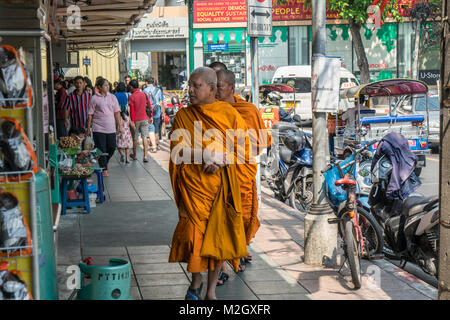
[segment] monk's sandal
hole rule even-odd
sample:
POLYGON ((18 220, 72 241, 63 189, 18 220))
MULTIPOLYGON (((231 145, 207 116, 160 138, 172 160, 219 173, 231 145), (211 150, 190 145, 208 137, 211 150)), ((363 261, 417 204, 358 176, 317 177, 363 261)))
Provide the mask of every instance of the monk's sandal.
POLYGON ((203 283, 201 283, 200 287, 197 289, 192 289, 189 287, 187 291, 187 293, 185 297, 185 300, 201 300, 200 295, 201 297, 201 292, 203 285, 203 283))

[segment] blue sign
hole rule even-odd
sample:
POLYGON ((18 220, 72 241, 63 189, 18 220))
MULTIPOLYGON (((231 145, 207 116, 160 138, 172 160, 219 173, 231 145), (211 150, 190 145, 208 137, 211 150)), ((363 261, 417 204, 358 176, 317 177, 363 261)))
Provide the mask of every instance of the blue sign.
POLYGON ((228 50, 228 44, 209 44, 208 47, 209 50, 212 51, 223 51, 228 50))
POLYGON ((84 58, 83 61, 83 65, 85 65, 89 66, 91 62, 90 59, 86 58, 84 58))

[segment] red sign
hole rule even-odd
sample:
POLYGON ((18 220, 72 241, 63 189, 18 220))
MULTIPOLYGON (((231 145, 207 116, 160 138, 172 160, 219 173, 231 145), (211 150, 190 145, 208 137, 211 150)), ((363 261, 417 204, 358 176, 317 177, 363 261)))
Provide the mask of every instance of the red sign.
MULTIPOLYGON (((209 23, 232 22, 247 22, 247 0, 209 0, 201 1, 194 1, 194 23, 209 23)), ((288 21, 311 20, 312 13, 309 0, 291 0, 286 4, 281 6, 273 4, 272 11, 272 21, 288 21)), ((419 0, 398 0, 397 4, 399 11, 402 16, 408 16, 411 10, 419 0)), ((326 19, 338 19, 337 13, 329 10, 326 11, 326 19)), ((262 2, 271 0, 257 0, 262 2)))
POLYGON ((208 23, 239 22, 243 22, 247 21, 247 12, 246 1, 240 0, 231 0, 226 1, 222 0, 217 1, 218 0, 213 0, 209 1, 194 1, 194 23, 208 23))

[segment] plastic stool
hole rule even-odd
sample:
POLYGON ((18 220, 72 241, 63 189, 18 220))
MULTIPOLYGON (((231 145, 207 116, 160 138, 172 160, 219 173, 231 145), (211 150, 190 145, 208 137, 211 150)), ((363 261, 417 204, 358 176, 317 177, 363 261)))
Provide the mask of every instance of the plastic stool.
POLYGON ((90 265, 83 262, 79 264, 80 270, 84 275, 90 275, 90 283, 84 286, 83 280, 84 276, 81 277, 81 288, 78 292, 77 296, 77 300, 133 300, 130 298, 131 276, 132 276, 130 263, 128 261, 120 259, 110 259, 109 266, 102 266, 90 265))
POLYGON ((66 207, 84 207, 88 215, 91 212, 90 207, 89 196, 88 191, 87 178, 83 177, 62 177, 61 199, 62 207, 61 215, 66 215, 66 207), (81 184, 82 189, 83 199, 71 200, 67 199, 67 194, 68 184, 72 182, 79 180, 81 184))
POLYGON ((94 170, 94 172, 97 176, 97 186, 98 184, 97 192, 97 196, 99 200, 99 203, 103 203, 105 201, 104 192, 104 187, 102 171, 100 170, 94 170))

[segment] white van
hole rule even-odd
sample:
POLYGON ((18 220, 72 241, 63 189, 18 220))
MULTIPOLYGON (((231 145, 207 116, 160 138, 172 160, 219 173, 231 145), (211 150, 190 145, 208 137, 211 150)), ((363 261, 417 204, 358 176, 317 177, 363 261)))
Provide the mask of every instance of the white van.
MULTIPOLYGON (((273 83, 284 83, 293 85, 295 89, 295 98, 293 94, 282 94, 281 106, 284 107, 295 108, 295 114, 299 114, 303 120, 312 120, 311 101, 311 65, 299 65, 297 66, 284 66, 280 67, 276 70, 272 80, 273 83)), ((354 75, 348 70, 341 67, 340 72, 340 79, 341 88, 347 88, 359 85, 358 81, 354 75)))

